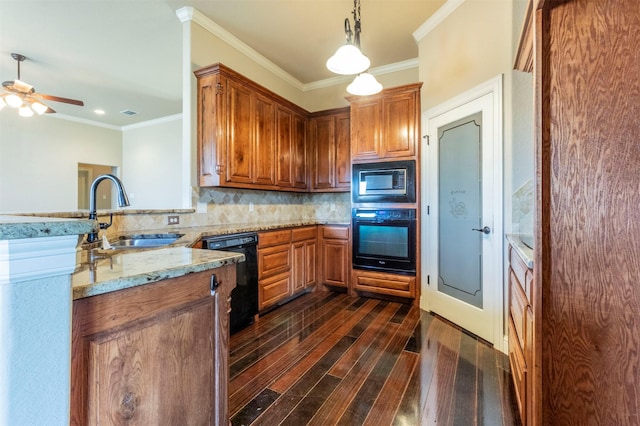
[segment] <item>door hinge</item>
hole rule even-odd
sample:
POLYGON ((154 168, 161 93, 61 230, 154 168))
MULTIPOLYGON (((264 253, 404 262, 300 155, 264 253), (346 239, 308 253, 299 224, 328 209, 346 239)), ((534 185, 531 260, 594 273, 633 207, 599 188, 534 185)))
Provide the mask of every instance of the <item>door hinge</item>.
POLYGON ((427 284, 430 285, 430 275, 427 275, 427 284))
POLYGON ((427 209, 427 215, 431 214, 430 213, 430 207, 428 204, 427 209))
POLYGON ((423 139, 426 140, 428 146, 430 144, 429 135, 427 134, 428 135, 423 135, 423 139))

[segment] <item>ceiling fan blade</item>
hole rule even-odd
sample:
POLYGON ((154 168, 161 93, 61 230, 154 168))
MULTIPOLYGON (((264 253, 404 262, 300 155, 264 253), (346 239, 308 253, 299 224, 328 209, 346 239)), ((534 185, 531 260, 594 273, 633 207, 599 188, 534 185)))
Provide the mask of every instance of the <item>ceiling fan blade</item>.
POLYGON ((47 100, 71 104, 79 106, 84 106, 84 102, 83 101, 66 98, 49 95, 40 93, 38 93, 39 97, 40 97, 47 100))

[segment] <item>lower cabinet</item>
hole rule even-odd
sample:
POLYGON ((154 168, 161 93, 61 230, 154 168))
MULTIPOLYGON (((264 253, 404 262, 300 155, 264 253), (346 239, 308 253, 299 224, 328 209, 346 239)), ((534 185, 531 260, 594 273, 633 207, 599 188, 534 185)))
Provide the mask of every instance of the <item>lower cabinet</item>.
POLYGON ((320 228, 320 251, 321 279, 322 283, 334 287, 349 288, 351 263, 350 230, 349 225, 322 225, 320 228))
POLYGON ((236 281, 236 264, 73 301, 72 336, 71 425, 120 424, 184 424, 215 425, 228 424, 228 358, 230 295, 236 281), (220 284, 212 295, 211 286, 212 273, 220 284))
POLYGON ((353 269, 352 274, 352 284, 355 290, 359 291, 414 299, 416 296, 416 277, 396 274, 353 269))
POLYGON ((304 292, 308 288, 316 284, 317 279, 316 273, 317 228, 315 225, 290 229, 260 232, 258 247, 258 267, 259 309, 263 310, 285 300, 294 295, 304 292))
POLYGON ((530 296, 533 290, 533 271, 525 266, 525 264, 512 247, 509 247, 509 320, 508 327, 509 357, 510 367, 514 385, 517 403, 523 425, 534 425, 533 414, 533 384, 532 380, 534 363, 533 356, 533 335, 534 319, 530 296))

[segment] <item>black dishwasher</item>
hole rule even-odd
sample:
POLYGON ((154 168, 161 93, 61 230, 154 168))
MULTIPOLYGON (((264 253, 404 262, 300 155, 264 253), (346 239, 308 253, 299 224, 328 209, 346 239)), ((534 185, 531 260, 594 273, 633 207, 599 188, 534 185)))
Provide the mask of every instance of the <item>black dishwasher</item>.
POLYGON ((230 331, 232 334, 240 330, 253 322, 255 316, 258 312, 258 282, 257 259, 257 246, 258 238, 256 233, 240 233, 203 238, 203 248, 213 250, 227 251, 245 254, 246 261, 236 264, 237 282, 236 288, 232 291, 231 296, 230 331))

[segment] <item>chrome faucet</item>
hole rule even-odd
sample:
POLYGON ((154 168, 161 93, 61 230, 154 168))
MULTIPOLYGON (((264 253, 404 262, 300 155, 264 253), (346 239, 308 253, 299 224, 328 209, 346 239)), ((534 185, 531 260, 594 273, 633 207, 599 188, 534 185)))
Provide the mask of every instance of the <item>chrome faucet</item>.
MULTIPOLYGON (((96 220, 97 218, 96 198, 97 186, 104 180, 111 180, 117 189, 118 200, 118 204, 121 208, 130 205, 126 192, 122 183, 116 176, 109 174, 104 174, 97 177, 92 183, 90 189, 90 207, 89 220, 96 220)), ((98 232, 92 232, 87 235, 87 242, 91 243, 98 240, 98 232)), ((109 223, 99 223, 99 230, 106 229, 112 225, 112 215, 111 213, 109 223)))

